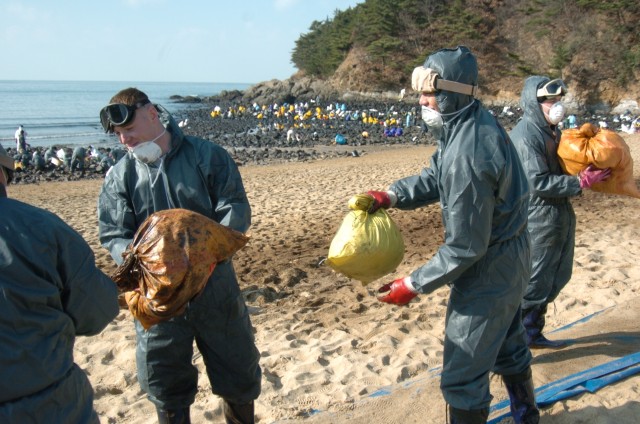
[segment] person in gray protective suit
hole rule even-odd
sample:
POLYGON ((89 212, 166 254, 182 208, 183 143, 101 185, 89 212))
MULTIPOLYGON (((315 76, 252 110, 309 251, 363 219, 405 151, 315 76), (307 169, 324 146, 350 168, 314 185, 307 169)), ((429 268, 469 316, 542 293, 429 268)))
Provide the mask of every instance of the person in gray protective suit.
POLYGON ((526 227, 528 199, 528 184, 515 149, 506 132, 474 96, 477 89, 478 72, 476 58, 464 45, 453 49, 438 50, 427 58, 424 65, 415 69, 412 76, 412 88, 419 93, 423 119, 439 142, 429 166, 419 174, 398 180, 386 191, 368 191, 371 202, 363 207, 371 212, 381 207, 409 210, 440 201, 445 229, 445 242, 430 260, 407 276, 386 284, 379 289, 381 301, 399 305, 406 305, 420 293, 430 293, 446 284, 450 284, 450 296, 447 308, 441 388, 446 403, 450 423, 483 423, 487 420, 491 399, 489 378, 491 372, 501 375, 510 396, 512 415, 517 423, 537 423, 540 415, 535 402, 530 357, 520 316, 520 302, 530 275, 530 242, 526 227))
POLYGON ((76 337, 97 335, 118 315, 117 287, 114 282, 96 267, 94 254, 85 240, 55 214, 8 197, 6 187, 12 179, 14 161, 0 145, 0 306, 0 422, 4 424, 45 423, 98 424, 99 418, 93 408, 93 389, 83 370, 74 363, 73 348, 76 337))
POLYGON ((581 194, 583 188, 589 188, 592 184, 605 180, 610 173, 609 169, 601 170, 591 166, 582 171, 577 177, 563 173, 557 153, 561 132, 557 125, 564 119, 565 109, 561 101, 567 90, 563 81, 542 76, 531 76, 525 80, 520 102, 524 115, 511 132, 510 136, 521 159, 530 186, 530 200, 528 216, 528 225, 532 246, 532 274, 522 301, 523 321, 526 331, 528 344, 531 348, 544 347, 561 347, 566 344, 561 341, 551 341, 542 334, 548 305, 555 299, 571 278, 575 243, 576 217, 570 201, 571 197, 581 194))
MULTIPOLYGON (((197 212, 237 231, 244 232, 250 227, 251 210, 237 166, 225 149, 209 141, 184 135, 173 118, 163 107, 151 103, 146 94, 133 87, 118 92, 100 112, 101 123, 106 132, 113 132, 129 152, 107 172, 98 200, 99 235, 101 244, 109 250, 114 260, 119 264, 123 261, 122 254, 131 242, 138 227, 154 212, 174 208, 182 208, 197 212)), ((217 264, 203 291, 190 301, 183 314, 145 329, 135 320, 137 345, 136 358, 139 384, 156 407, 159 423, 190 423, 190 405, 194 402, 198 387, 197 369, 192 363, 194 340, 202 356, 213 392, 223 399, 223 411, 228 424, 245 424, 254 423, 254 401, 261 391, 261 370, 248 311, 239 288, 232 262, 228 260, 217 264)))

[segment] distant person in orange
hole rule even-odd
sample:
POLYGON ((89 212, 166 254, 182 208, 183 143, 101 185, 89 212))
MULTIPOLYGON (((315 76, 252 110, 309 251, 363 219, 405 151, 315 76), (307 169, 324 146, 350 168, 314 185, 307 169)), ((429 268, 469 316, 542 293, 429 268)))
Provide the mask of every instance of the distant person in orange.
POLYGON ((524 114, 510 134, 524 168, 530 188, 530 200, 528 212, 528 229, 531 239, 532 272, 522 303, 523 322, 526 332, 528 345, 532 348, 557 348, 566 345, 564 341, 551 341, 543 335, 547 308, 569 281, 572 274, 575 240, 576 218, 569 198, 582 194, 582 190, 609 177, 611 171, 590 167, 581 172, 578 177, 565 174, 562 169, 556 152, 562 133, 558 126, 564 119, 565 108, 561 100, 568 90, 561 79, 553 79, 543 76, 533 76, 526 79, 521 96, 520 104, 524 114))

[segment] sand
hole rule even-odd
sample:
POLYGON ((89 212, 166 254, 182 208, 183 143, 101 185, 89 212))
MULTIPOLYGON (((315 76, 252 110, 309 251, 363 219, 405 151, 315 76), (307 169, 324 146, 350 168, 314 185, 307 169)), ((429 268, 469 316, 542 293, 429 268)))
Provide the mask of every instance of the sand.
MULTIPOLYGON (((443 239, 439 205, 408 212, 390 210, 405 237, 406 255, 395 273, 366 287, 334 272, 321 263, 346 212, 349 196, 370 189, 384 189, 397 178, 417 173, 428 161, 433 147, 390 146, 367 149, 360 157, 346 157, 309 163, 240 167, 254 212, 249 244, 235 256, 235 266, 252 315, 263 370, 262 393, 255 405, 258 423, 291 422, 326 423, 444 423, 445 405, 440 392, 438 374, 442 361, 444 316, 449 291, 446 287, 419 298, 404 308, 377 302, 374 291, 383 283, 412 271, 431 257, 443 239)), ((563 350, 535 350, 533 368, 536 387, 640 350, 637 303, 640 289, 640 229, 638 217, 639 199, 587 191, 573 202, 578 220, 573 278, 548 313, 547 326, 549 332, 604 310, 597 318, 548 336, 552 338, 573 338, 576 342, 563 350)), ((156 423, 155 409, 140 390, 136 376, 134 327, 130 313, 124 309, 99 336, 77 338, 74 360, 86 371, 95 390, 95 407, 104 423, 156 423)), ((102 180, 92 180, 9 186, 10 196, 57 213, 84 237, 95 252, 98 266, 109 274, 116 266, 97 240, 96 200, 102 180)), ((640 415, 640 377, 632 376, 593 393, 583 394, 555 403, 541 411, 545 423, 635 423, 640 415)), ((199 391, 191 412, 193 423, 223 423, 220 400, 212 394, 197 349, 193 361, 200 370, 199 391)), ((640 164, 640 135, 625 135, 636 164, 640 164)), ((506 398, 499 378, 492 379, 494 403, 506 398)), ((634 177, 638 180, 640 169, 637 165, 634 177)))

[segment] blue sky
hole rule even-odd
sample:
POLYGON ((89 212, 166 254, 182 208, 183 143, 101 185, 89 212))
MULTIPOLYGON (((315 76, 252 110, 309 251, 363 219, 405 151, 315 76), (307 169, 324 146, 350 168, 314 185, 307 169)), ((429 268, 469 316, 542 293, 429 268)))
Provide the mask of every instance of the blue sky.
POLYGON ((291 53, 299 36, 308 31, 312 22, 333 19, 335 10, 345 10, 365 0, 24 0, 0 0, 0 80, 75 80, 255 83, 273 79, 286 79, 297 71, 291 61, 291 53))

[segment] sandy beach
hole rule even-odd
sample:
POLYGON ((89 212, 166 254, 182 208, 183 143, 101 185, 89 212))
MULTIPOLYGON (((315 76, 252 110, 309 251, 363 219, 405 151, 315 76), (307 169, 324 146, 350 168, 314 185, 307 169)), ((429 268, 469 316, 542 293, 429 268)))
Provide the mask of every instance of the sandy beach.
MULTIPOLYGON (((397 178, 415 174, 427 165, 434 146, 370 146, 358 157, 347 156, 312 162, 240 167, 254 213, 249 244, 237 254, 234 263, 251 312, 263 370, 262 393, 255 405, 258 423, 445 423, 445 405, 440 392, 438 373, 441 368, 445 310, 449 291, 447 287, 420 297, 404 308, 377 302, 375 292, 381 284, 406 274, 427 261, 442 242, 443 233, 439 204, 413 211, 389 211, 403 233, 406 249, 404 259, 396 272, 365 287, 334 272, 322 262, 345 214, 350 196, 371 189, 384 189, 397 178)), ((640 240, 639 199, 587 191, 573 202, 578 220, 573 278, 547 314, 549 332, 601 312, 595 318, 548 336, 552 338, 572 338, 575 342, 563 350, 533 350, 534 383, 537 387, 640 350, 638 301, 640 294, 640 240)), ((142 393, 137 382, 135 360, 135 334, 131 314, 124 309, 101 334, 76 340, 75 361, 86 371, 95 391, 95 407, 103 423, 157 423, 155 408, 142 393)), ((98 266, 109 275, 116 267, 106 250, 98 244, 96 206, 101 179, 8 186, 9 196, 55 212, 81 234, 94 250, 98 266)), ((580 394, 541 409, 543 423, 636 423, 640 414, 640 376, 635 375, 609 385, 593 393, 580 394)), ((200 371, 199 392, 191 411, 192 423, 223 423, 220 399, 211 394, 198 350, 192 359, 200 371)), ((623 135, 634 155, 636 183, 640 178, 640 134, 623 135)), ((499 377, 491 380, 495 404, 507 397, 499 377)), ((349 146, 333 146, 329 148, 349 150, 349 146)))

